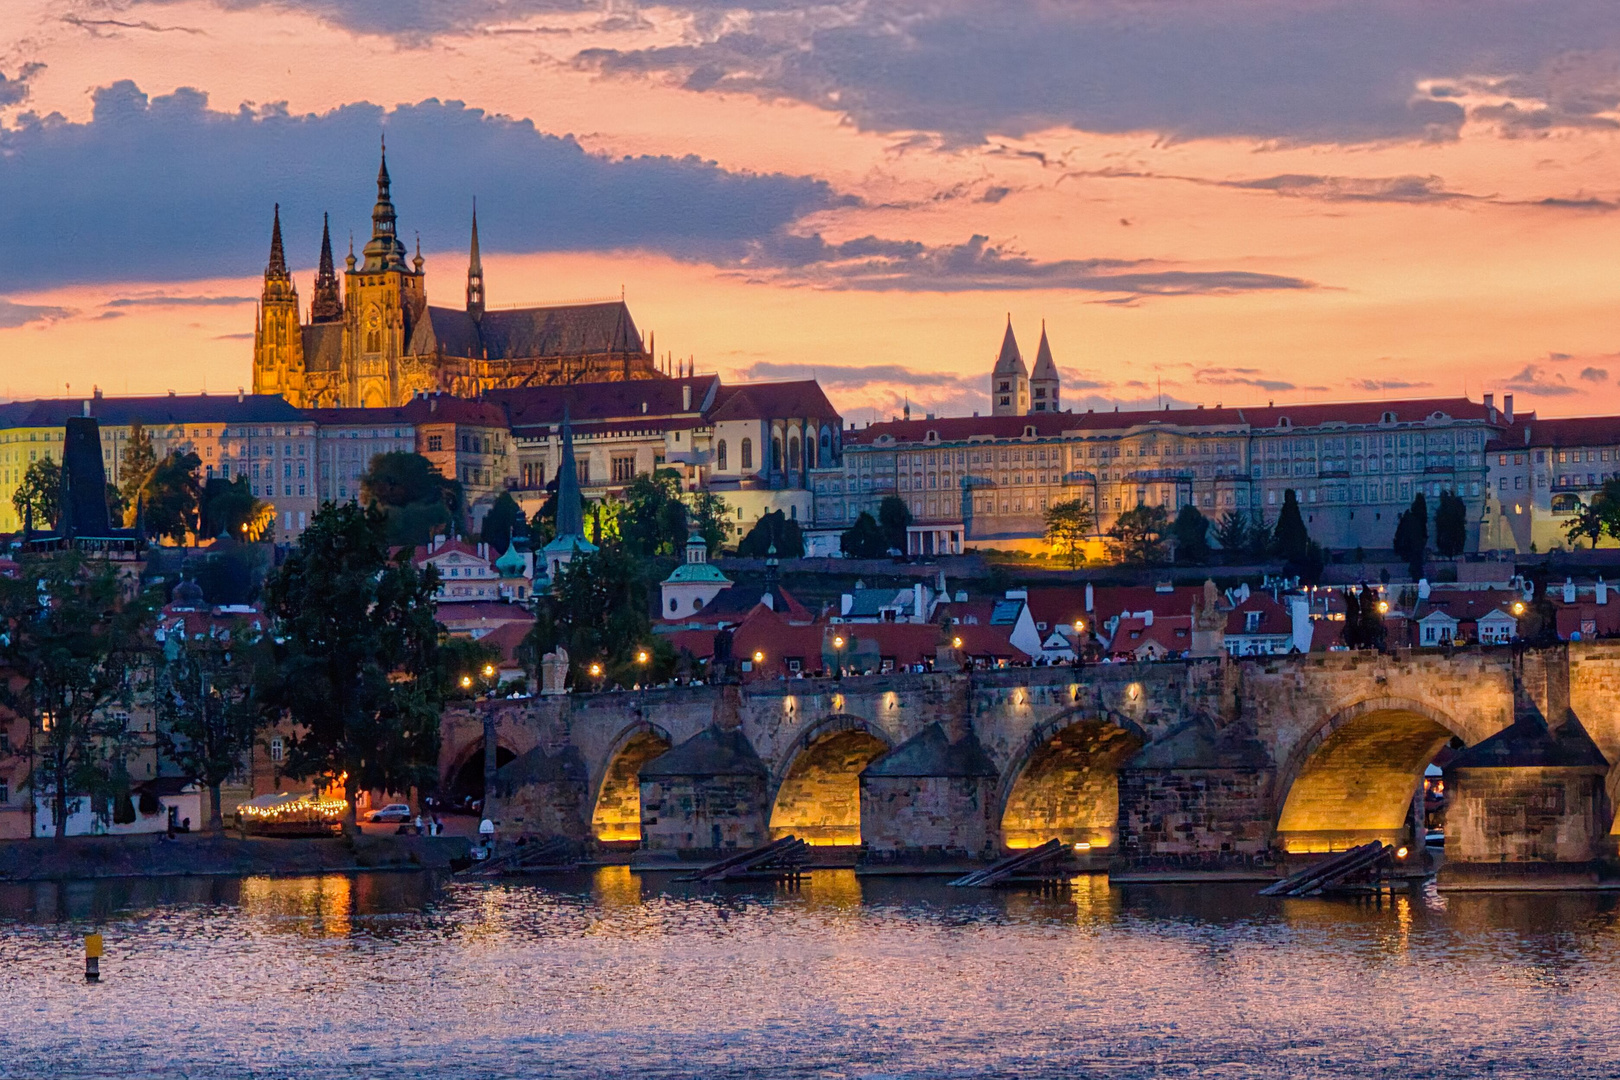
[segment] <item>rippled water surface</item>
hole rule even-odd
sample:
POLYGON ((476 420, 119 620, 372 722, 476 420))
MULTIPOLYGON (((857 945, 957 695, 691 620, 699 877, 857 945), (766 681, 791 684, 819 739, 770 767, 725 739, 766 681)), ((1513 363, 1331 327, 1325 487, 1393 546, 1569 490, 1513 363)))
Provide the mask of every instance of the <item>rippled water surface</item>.
POLYGON ((1125 887, 1086 877, 1058 896, 954 890, 927 879, 872 879, 821 871, 799 890, 695 888, 614 868, 574 877, 502 883, 447 882, 416 874, 0 886, 0 1077, 657 1077, 1620 1076, 1620 930, 1615 899, 1605 894, 1416 896, 1389 904, 1257 899, 1251 886, 1125 887), (95 928, 107 935, 102 984, 84 984, 80 935, 95 928))

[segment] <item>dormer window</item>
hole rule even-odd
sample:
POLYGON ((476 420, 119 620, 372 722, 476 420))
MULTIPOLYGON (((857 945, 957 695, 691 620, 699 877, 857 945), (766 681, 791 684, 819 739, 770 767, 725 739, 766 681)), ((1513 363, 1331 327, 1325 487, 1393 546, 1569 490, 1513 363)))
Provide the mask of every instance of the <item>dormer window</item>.
POLYGON ((1392 424, 1396 422, 1396 414, 1392 411, 1384 411, 1381 422, 1387 424, 1392 424))
POLYGON ((1291 423, 1288 417, 1279 418, 1277 426, 1282 429, 1290 428, 1291 423))
POLYGON ((1248 633, 1254 633, 1259 630, 1262 612, 1258 611, 1249 611, 1245 613, 1245 631, 1248 633))
POLYGON ((1036 434, 1035 427, 1032 425, 1026 425, 1024 429, 1024 438, 1034 438, 1036 434))

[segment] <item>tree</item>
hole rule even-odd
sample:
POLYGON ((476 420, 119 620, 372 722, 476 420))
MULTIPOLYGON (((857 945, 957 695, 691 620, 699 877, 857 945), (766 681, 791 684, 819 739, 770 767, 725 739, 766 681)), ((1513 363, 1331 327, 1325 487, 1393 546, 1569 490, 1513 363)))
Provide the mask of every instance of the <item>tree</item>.
POLYGON ((1153 565, 1161 559, 1164 537, 1169 527, 1168 513, 1163 507, 1140 504, 1119 515, 1106 533, 1120 560, 1153 565))
MULTIPOLYGON (((1467 534, 1467 506, 1461 497, 1448 490, 1443 492, 1435 512, 1434 533, 1436 551, 1444 558, 1456 558, 1465 550, 1467 534)), ((1601 517, 1596 525, 1601 531, 1601 517)), ((1597 537, 1595 533, 1593 537, 1594 547, 1597 537)))
POLYGON ((209 790, 208 831, 218 833, 224 830, 220 787, 253 750, 254 742, 266 719, 254 698, 258 658, 268 650, 268 643, 240 620, 221 637, 207 636, 187 640, 184 634, 167 634, 159 653, 153 685, 153 702, 160 746, 170 759, 209 790))
POLYGON ((1597 505, 1604 524, 1605 532, 1612 538, 1620 540, 1620 476, 1605 481, 1600 491, 1599 496, 1595 496, 1593 501, 1597 505))
POLYGON ((126 526, 132 526, 138 506, 147 492, 147 486, 157 467, 158 461, 151 438, 142 424, 137 420, 132 422, 127 440, 120 457, 119 488, 125 513, 123 521, 126 526))
POLYGON ((1262 511, 1256 514, 1249 523, 1246 553, 1248 557, 1256 561, 1263 561, 1270 557, 1273 547, 1275 522, 1267 521, 1262 511))
POLYGON ((1053 503, 1044 514, 1045 539, 1054 551, 1065 559, 1071 569, 1084 559, 1084 544, 1095 528, 1095 516, 1089 501, 1082 497, 1053 503))
POLYGON ((1240 511, 1232 510, 1224 513, 1216 523, 1214 529, 1215 539, 1228 560, 1241 556, 1249 545, 1250 523, 1247 515, 1240 511))
POLYGON ((407 791, 434 782, 439 741, 438 711, 449 690, 438 655, 443 628, 435 619, 433 599, 439 577, 432 567, 418 571, 406 550, 389 560, 389 519, 378 506, 323 505, 267 587, 267 609, 275 621, 274 673, 261 700, 269 715, 287 718, 295 727, 286 749, 285 770, 290 776, 341 779, 347 803, 344 830, 355 832, 355 801, 362 790, 407 791))
POLYGON ((1296 492, 1291 488, 1284 491, 1284 501, 1275 526, 1273 544, 1277 554, 1288 564, 1303 564, 1308 556, 1308 549, 1311 541, 1298 504, 1296 492))
POLYGON ((619 533, 626 550, 638 557, 646 557, 677 554, 683 551, 688 536, 687 507, 681 498, 679 473, 665 468, 650 475, 638 475, 626 486, 619 521, 619 533))
POLYGON ((645 678, 668 678, 668 673, 657 670, 642 672, 634 657, 652 638, 648 600, 649 590, 642 572, 644 564, 619 547, 609 547, 576 556, 560 569, 552 590, 540 603, 534 639, 538 653, 551 652, 561 643, 568 651, 577 686, 585 687, 590 664, 601 664, 603 685, 630 685, 645 678))
MULTIPOLYGON (((1589 502, 1579 504, 1575 514, 1565 525, 1565 533, 1572 546, 1577 546, 1578 539, 1589 538, 1591 548, 1595 549, 1597 542, 1605 532, 1606 526, 1602 505, 1603 494, 1599 492, 1594 494, 1589 502)), ((1437 532, 1439 522, 1437 512, 1437 532)))
POLYGON ((273 522, 275 510, 255 496, 247 477, 234 479, 210 478, 203 487, 200 535, 211 538, 228 536, 239 542, 257 541, 273 522))
POLYGON ((730 508, 722 496, 708 491, 697 491, 689 496, 689 513, 690 527, 705 539, 710 557, 717 555, 723 543, 729 538, 731 531, 731 517, 730 508))
POLYGON ((116 565, 106 561, 92 562, 72 550, 45 555, 25 555, 17 577, 0 578, 0 619, 6 630, 0 637, 0 655, 11 677, 0 681, 0 702, 28 721, 36 757, 30 787, 50 799, 57 838, 65 836, 71 798, 81 795, 129 797, 123 759, 129 737, 127 711, 137 689, 132 673, 138 670, 147 645, 146 632, 154 604, 150 596, 128 597, 116 565))
POLYGON ((738 555, 742 557, 762 558, 770 554, 773 545, 778 558, 797 558, 802 556, 804 551, 802 535, 798 522, 787 518, 783 511, 777 510, 763 515, 738 545, 738 555))
POLYGON ((47 530, 56 528, 60 513, 61 468, 48 453, 29 465, 11 499, 20 521, 28 522, 30 518, 34 529, 47 530))
POLYGON ((880 502, 877 520, 883 532, 886 545, 889 550, 905 553, 908 549, 907 531, 913 520, 912 515, 905 501, 897 496, 890 495, 884 497, 880 502))
POLYGON ((845 557, 863 559, 881 558, 887 555, 887 544, 882 530, 870 513, 862 511, 853 525, 843 533, 841 540, 841 548, 845 557))
POLYGON ((159 462, 148 482, 146 492, 145 523, 148 534, 155 537, 167 537, 179 544, 185 543, 188 535, 195 535, 200 527, 199 512, 202 490, 198 477, 201 461, 196 453, 175 451, 159 462))
POLYGON ((508 549, 515 534, 527 534, 527 522, 518 503, 509 493, 503 491, 496 498, 494 503, 484 516, 481 526, 481 540, 488 545, 492 553, 497 555, 508 549))
POLYGON ((1428 514, 1425 496, 1420 490, 1414 498, 1410 508, 1399 515, 1394 534, 1393 545, 1396 555, 1407 562, 1412 578, 1420 578, 1423 573, 1424 558, 1428 540, 1428 514))
POLYGON ((1209 536, 1211 524, 1194 505, 1188 503, 1182 506, 1172 526, 1172 532, 1177 542, 1176 553, 1178 561, 1196 564, 1205 562, 1210 556, 1209 536))
POLYGON ((426 457, 412 452, 394 451, 374 456, 361 480, 362 497, 366 502, 378 504, 386 515, 388 539, 394 545, 413 546, 425 544, 437 533, 459 533, 462 520, 462 489, 457 481, 444 477, 426 457))

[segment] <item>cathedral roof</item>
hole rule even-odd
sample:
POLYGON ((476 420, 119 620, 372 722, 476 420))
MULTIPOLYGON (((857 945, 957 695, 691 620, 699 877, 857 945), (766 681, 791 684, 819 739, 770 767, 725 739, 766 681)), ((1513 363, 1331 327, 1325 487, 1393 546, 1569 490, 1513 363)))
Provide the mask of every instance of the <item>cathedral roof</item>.
POLYGON ((626 304, 620 300, 600 303, 488 310, 477 321, 465 310, 429 306, 414 328, 407 352, 415 356, 436 353, 441 347, 445 355, 475 359, 508 360, 536 357, 596 355, 607 353, 641 354, 642 342, 626 304))
POLYGON ((302 326, 302 336, 305 370, 311 372, 332 372, 341 368, 344 324, 339 321, 306 325, 302 326))
POLYGON ((1018 346, 1009 317, 1003 341, 994 370, 994 375, 1015 374, 1022 376, 1027 374, 1025 363, 1018 346))
POLYGON ((810 418, 829 420, 840 416, 815 379, 784 382, 742 384, 720 388, 710 417, 711 421, 810 418))
POLYGON ((1031 381, 1047 380, 1055 382, 1060 379, 1054 362, 1045 327, 1043 323, 1036 361, 1031 374, 1031 381))

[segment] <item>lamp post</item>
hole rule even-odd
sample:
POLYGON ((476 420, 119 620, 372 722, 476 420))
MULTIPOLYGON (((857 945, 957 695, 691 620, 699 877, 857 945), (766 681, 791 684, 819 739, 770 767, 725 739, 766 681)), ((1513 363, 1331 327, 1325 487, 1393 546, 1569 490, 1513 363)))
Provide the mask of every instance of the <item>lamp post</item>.
POLYGON ((835 653, 835 667, 834 676, 835 680, 841 681, 842 675, 842 653, 846 643, 845 638, 840 634, 834 636, 833 641, 835 653))
POLYGON ((592 688, 594 692, 599 690, 603 671, 601 664, 597 662, 592 662, 588 668, 588 674, 593 684, 592 688))
POLYGON ((1082 642, 1085 629, 1084 619, 1078 617, 1072 622, 1075 635, 1075 647, 1074 666, 1079 667, 1082 662, 1082 642))

